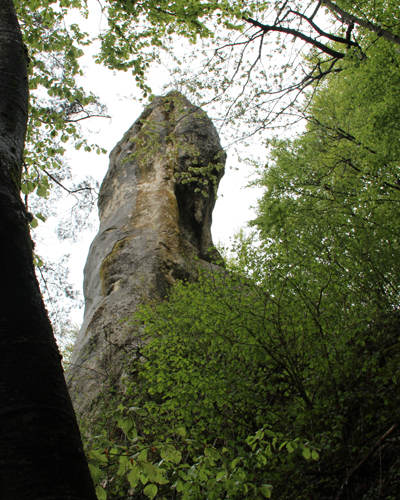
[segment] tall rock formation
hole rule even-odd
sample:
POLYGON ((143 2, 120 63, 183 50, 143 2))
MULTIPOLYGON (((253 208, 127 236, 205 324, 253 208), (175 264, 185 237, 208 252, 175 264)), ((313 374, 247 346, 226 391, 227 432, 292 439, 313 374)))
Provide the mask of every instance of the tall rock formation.
POLYGON ((196 280, 199 267, 211 266, 220 254, 212 249, 211 226, 216 190, 224 172, 225 154, 221 147, 217 131, 205 113, 176 91, 164 97, 156 97, 126 133, 110 154, 110 166, 100 189, 99 206, 100 228, 90 248, 84 272, 85 311, 83 324, 75 345, 68 374, 68 384, 75 408, 82 415, 92 408, 103 388, 118 384, 126 358, 134 355, 140 345, 140 331, 122 319, 130 317, 140 304, 154 297, 164 297, 168 289, 177 280, 196 280))

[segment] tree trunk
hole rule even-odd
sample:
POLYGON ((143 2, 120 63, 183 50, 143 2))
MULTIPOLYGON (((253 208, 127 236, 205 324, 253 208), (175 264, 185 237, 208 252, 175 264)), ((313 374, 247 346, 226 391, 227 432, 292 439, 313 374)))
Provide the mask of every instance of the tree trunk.
POLYGON ((32 258, 32 243, 29 232, 29 218, 20 197, 22 159, 27 120, 28 98, 27 57, 12 0, 0 0, 0 258, 1 265, 0 296, 0 496, 1 500, 95 500, 96 496, 85 458, 76 420, 65 382, 60 357, 35 276, 32 258))

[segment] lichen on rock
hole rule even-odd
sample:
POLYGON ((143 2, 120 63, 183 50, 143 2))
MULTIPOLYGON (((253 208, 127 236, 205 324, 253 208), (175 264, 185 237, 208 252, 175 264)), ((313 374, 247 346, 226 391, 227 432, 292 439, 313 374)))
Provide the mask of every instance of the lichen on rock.
POLYGON ((133 355, 140 339, 137 328, 121 320, 132 315, 140 304, 154 298, 164 298, 169 287, 179 280, 195 281, 200 267, 214 266, 221 257, 213 247, 211 233, 212 213, 215 203, 218 184, 223 175, 226 155, 221 146, 217 131, 204 111, 191 103, 179 92, 171 92, 167 96, 155 98, 117 144, 110 155, 110 166, 101 187, 98 201, 100 222, 99 231, 91 245, 84 273, 85 314, 84 321, 75 345, 67 377, 70 391, 76 410, 82 414, 89 411, 105 384, 118 384, 126 356, 133 355))

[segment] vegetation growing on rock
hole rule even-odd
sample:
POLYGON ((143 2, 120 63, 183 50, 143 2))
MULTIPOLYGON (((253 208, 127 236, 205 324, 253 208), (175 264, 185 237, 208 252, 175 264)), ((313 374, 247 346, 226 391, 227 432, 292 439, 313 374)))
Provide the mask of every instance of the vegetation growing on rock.
POLYGON ((271 140, 268 165, 259 167, 259 182, 266 190, 258 205, 258 216, 253 222, 254 234, 239 238, 229 261, 229 273, 204 273, 196 284, 180 283, 172 289, 167 301, 143 308, 133 319, 144 324, 148 342, 140 352, 142 357, 131 365, 125 382, 129 391, 117 415, 107 420, 111 433, 89 440, 91 448, 113 450, 113 459, 101 454, 108 467, 97 464, 99 482, 111 498, 118 498, 119 491, 128 491, 131 498, 149 497, 195 499, 243 498, 316 499, 396 499, 400 494, 399 397, 399 254, 398 229, 400 198, 399 175, 399 52, 382 40, 383 47, 365 61, 348 60, 346 70, 329 78, 321 88, 315 89, 311 103, 304 112, 307 129, 292 140, 271 140), (123 430, 122 442, 116 435, 123 430))

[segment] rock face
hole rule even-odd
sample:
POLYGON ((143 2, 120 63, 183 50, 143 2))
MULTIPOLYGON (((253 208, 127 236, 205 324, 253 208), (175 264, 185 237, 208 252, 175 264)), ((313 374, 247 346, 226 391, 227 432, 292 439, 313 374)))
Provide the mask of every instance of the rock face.
POLYGON ((81 416, 95 405, 97 397, 105 386, 118 385, 126 356, 133 356, 140 344, 140 331, 122 319, 130 317, 140 304, 154 297, 163 297, 176 279, 193 281, 197 276, 199 267, 212 266, 220 254, 212 249, 211 226, 216 189, 224 172, 225 154, 221 147, 217 132, 208 116, 176 91, 164 97, 156 97, 126 133, 110 154, 110 165, 100 190, 99 203, 100 229, 90 248, 84 272, 85 311, 83 324, 75 345, 67 378, 75 408, 81 416))

